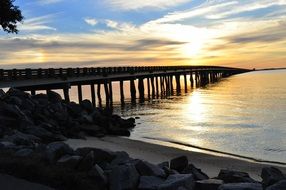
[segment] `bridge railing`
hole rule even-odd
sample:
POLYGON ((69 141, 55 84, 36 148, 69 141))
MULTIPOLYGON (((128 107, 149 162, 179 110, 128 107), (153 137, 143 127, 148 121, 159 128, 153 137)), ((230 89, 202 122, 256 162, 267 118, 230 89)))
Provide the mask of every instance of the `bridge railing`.
POLYGON ((96 75, 106 76, 112 74, 124 74, 128 73, 130 74, 141 73, 145 73, 162 72, 183 70, 198 71, 204 71, 206 70, 213 71, 217 70, 222 71, 245 71, 245 69, 240 69, 227 67, 213 66, 142 66, 140 67, 94 67, 72 68, 55 68, 41 69, 43 68, 35 69, 14 69, 8 70, 0 69, 0 81, 5 81, 22 80, 29 79, 62 78, 74 77, 93 76, 98 76, 96 75))

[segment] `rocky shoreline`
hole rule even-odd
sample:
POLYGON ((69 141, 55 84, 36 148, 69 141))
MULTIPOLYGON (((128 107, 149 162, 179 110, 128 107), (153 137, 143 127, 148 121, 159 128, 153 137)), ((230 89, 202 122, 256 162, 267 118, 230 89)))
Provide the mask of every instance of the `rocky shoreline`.
POLYGON ((84 139, 86 135, 98 137, 109 135, 130 136, 130 131, 135 125, 135 118, 124 119, 105 110, 93 107, 89 100, 85 100, 78 104, 63 101, 60 95, 51 91, 47 94, 40 94, 33 96, 27 93, 14 89, 10 89, 6 93, 0 90, 0 172, 49 186, 58 189, 73 190, 71 189, 90 190, 104 189, 117 190, 125 189, 152 190, 264 190, 286 190, 286 177, 279 169, 272 167, 264 167, 261 173, 262 181, 256 181, 244 172, 221 169, 217 177, 209 179, 208 175, 192 164, 185 155, 157 164, 150 163, 144 160, 130 158, 127 152, 114 152, 107 150, 89 147, 73 149, 64 142, 68 138, 79 138, 84 139))

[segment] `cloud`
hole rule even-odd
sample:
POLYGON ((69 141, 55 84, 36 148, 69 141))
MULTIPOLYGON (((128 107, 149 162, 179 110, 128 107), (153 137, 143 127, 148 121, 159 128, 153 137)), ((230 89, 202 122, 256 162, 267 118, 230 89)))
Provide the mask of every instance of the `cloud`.
POLYGON ((51 30, 55 31, 56 29, 56 28, 49 26, 48 23, 51 23, 53 18, 56 18, 54 17, 58 14, 50 14, 48 15, 37 17, 26 19, 25 19, 24 23, 19 25, 18 27, 20 31, 36 31, 47 30, 51 30))
POLYGON ((61 2, 64 0, 38 0, 37 2, 41 5, 48 5, 61 2))
POLYGON ((98 22, 96 19, 92 18, 85 18, 84 20, 88 25, 95 26, 98 22))
POLYGON ((180 5, 184 3, 191 2, 191 0, 143 0, 145 1, 139 0, 129 0, 131 1, 125 0, 106 0, 107 3, 111 6, 116 9, 127 10, 136 10, 144 8, 152 8, 163 9, 171 7, 180 5))

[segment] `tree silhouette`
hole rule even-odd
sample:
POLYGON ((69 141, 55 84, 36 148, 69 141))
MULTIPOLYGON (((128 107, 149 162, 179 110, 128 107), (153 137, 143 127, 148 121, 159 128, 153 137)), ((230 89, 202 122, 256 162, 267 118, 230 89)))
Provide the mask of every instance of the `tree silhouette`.
POLYGON ((20 10, 19 10, 18 6, 13 5, 13 2, 16 0, 0 0, 0 24, 5 32, 10 33, 18 33, 17 26, 17 22, 21 22, 23 19, 23 17, 20 10))

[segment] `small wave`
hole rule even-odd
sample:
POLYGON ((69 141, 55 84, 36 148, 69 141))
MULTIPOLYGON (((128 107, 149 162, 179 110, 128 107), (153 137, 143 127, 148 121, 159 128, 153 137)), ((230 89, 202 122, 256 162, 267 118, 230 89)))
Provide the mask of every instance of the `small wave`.
POLYGON ((172 140, 162 138, 144 137, 142 138, 153 140, 161 141, 184 146, 198 149, 211 152, 225 155, 230 156, 236 157, 242 159, 250 160, 255 162, 262 163, 274 164, 283 165, 284 165, 285 167, 286 163, 277 161, 272 161, 260 159, 255 158, 232 153, 222 151, 211 149, 198 146, 185 143, 172 140))

